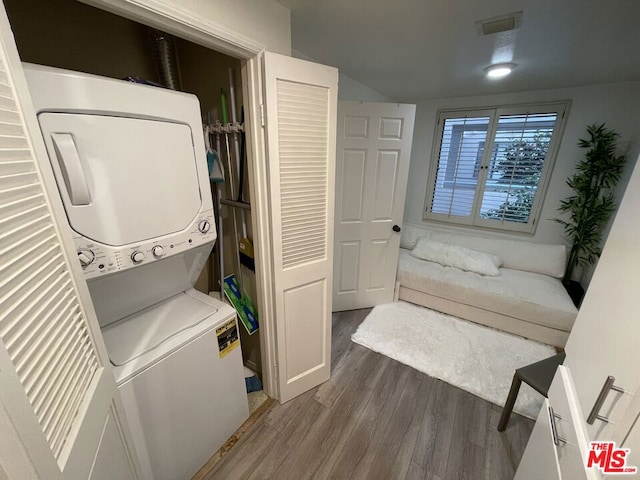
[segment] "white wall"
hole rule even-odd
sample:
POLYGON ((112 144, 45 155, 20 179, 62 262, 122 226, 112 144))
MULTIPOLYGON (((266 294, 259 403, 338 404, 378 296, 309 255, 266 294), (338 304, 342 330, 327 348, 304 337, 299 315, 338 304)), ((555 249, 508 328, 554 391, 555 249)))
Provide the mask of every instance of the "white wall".
MULTIPOLYGON (((349 101, 380 102, 393 102, 392 99, 373 89, 339 72, 338 89, 338 100, 349 101)), ((293 57, 312 62, 318 63, 316 60, 299 51, 294 48, 291 54, 293 57)))
POLYGON ((571 191, 565 183, 566 179, 575 172, 575 164, 584 157, 584 150, 577 147, 578 139, 586 137, 586 125, 606 122, 607 126, 621 133, 619 147, 628 154, 627 169, 618 189, 619 198, 630 178, 631 169, 640 152, 640 82, 623 83, 498 95, 431 100, 418 103, 404 218, 404 222, 423 223, 422 217, 434 135, 436 116, 438 109, 477 107, 549 101, 572 100, 569 115, 538 225, 532 241, 548 243, 565 243, 561 225, 548 219, 558 216, 557 208, 561 200, 570 195, 571 191))
POLYGON ((373 89, 339 72, 338 97, 339 100, 350 101, 377 102, 392 102, 394 100, 373 89))
POLYGON ((211 22, 223 25, 227 28, 245 36, 264 45, 266 50, 285 55, 291 55, 291 27, 289 10, 274 0, 166 0, 167 4, 172 4, 177 8, 186 10, 211 22))

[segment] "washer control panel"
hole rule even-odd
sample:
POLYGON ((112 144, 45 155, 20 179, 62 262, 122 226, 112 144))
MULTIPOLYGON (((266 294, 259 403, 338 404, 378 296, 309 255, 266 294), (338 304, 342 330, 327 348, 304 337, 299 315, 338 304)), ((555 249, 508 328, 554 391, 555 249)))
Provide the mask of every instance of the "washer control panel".
POLYGON ((201 213, 187 229, 179 233, 157 238, 147 242, 121 247, 114 247, 97 243, 83 237, 75 237, 78 258, 84 274, 87 279, 93 278, 125 270, 150 263, 188 250, 216 239, 216 231, 212 226, 214 221, 213 210, 201 213))

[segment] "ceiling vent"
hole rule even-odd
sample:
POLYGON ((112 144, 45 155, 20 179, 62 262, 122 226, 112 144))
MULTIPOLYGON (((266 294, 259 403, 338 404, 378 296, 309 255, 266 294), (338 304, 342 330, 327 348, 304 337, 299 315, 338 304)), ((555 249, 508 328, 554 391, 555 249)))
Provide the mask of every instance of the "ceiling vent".
POLYGON ((523 11, 519 11, 511 14, 501 16, 483 20, 476 21, 476 27, 478 35, 489 35, 514 30, 520 27, 522 20, 523 11))

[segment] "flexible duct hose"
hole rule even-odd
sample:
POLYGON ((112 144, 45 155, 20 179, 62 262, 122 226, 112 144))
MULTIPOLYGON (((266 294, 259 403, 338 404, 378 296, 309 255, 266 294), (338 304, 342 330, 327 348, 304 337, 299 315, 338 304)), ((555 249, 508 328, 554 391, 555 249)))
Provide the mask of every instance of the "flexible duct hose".
POLYGON ((152 47, 157 70, 160 83, 166 87, 173 90, 178 90, 181 88, 177 65, 177 60, 176 56, 174 38, 170 35, 164 32, 150 28, 150 35, 152 42, 152 47))

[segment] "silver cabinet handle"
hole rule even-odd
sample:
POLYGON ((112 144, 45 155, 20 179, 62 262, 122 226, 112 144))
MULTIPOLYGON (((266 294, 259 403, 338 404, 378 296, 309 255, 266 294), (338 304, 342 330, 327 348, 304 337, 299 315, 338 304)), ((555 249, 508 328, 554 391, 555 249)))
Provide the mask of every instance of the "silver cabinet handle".
POLYGON ((612 376, 608 376, 599 394, 587 419, 587 423, 592 425, 595 421, 597 419, 604 422, 608 422, 609 418, 599 415, 600 410, 602 407, 608 395, 611 390, 621 393, 625 393, 624 389, 615 385, 614 384, 616 378, 612 376))
POLYGON ((552 434, 553 442, 556 446, 559 446, 560 442, 557 431, 557 426, 555 420, 556 416, 551 406, 548 407, 549 412, 550 422, 552 434))
POLYGON ((566 443, 566 440, 559 436, 557 428, 556 419, 562 419, 561 415, 556 414, 551 406, 548 407, 549 412, 550 422, 552 434, 553 442, 558 447, 561 443, 566 443))

